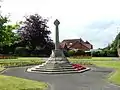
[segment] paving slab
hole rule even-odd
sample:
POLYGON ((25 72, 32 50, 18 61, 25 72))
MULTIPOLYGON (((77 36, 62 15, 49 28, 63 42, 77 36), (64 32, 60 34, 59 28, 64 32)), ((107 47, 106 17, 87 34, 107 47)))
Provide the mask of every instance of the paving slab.
POLYGON ((48 83, 49 85, 49 86, 48 90, 120 90, 120 86, 115 85, 106 81, 105 79, 109 73, 110 73, 114 70, 111 69, 98 67, 91 67, 91 69, 92 70, 81 73, 64 74, 48 74, 32 73, 26 72, 26 69, 29 67, 19 67, 15 68, 12 68, 8 69, 1 73, 4 75, 13 76, 29 79, 38 81, 42 81, 48 83))

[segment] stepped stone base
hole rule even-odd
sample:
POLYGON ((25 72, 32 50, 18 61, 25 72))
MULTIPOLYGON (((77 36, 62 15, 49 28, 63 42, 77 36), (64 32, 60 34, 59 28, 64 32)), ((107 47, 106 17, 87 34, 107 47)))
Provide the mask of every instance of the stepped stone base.
POLYGON ((52 74, 56 74, 59 73, 57 74, 62 73, 72 73, 83 72, 87 70, 91 70, 88 68, 87 68, 83 70, 79 70, 79 71, 73 68, 72 65, 64 55, 62 50, 53 50, 51 55, 49 59, 48 57, 48 60, 44 63, 41 65, 35 66, 27 69, 28 72, 34 72, 41 73, 52 74))

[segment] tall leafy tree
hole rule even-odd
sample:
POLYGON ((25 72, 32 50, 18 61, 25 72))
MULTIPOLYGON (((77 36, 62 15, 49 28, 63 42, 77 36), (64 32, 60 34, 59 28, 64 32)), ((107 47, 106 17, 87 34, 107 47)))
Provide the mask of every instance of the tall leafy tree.
POLYGON ((23 42, 25 42, 26 45, 31 49, 41 48, 45 48, 48 42, 49 43, 52 41, 49 36, 51 32, 50 31, 48 26, 47 25, 48 20, 41 17, 40 15, 36 14, 35 15, 31 15, 24 18, 27 19, 22 23, 21 27, 18 31, 18 32, 20 35, 23 42))
POLYGON ((106 55, 104 56, 117 56, 117 49, 120 48, 120 33, 118 33, 118 34, 113 41, 113 42, 106 47, 102 50, 106 55))
POLYGON ((117 50, 118 46, 120 49, 120 33, 118 33, 118 34, 113 41, 113 42, 103 49, 110 50, 117 50))
POLYGON ((120 48, 120 34, 119 32, 115 39, 109 47, 114 50, 117 50, 115 49, 120 48))
POLYGON ((0 47, 2 47, 6 45, 10 45, 9 46, 11 45, 18 39, 17 36, 13 31, 13 30, 17 29, 18 26, 16 25, 8 25, 7 23, 9 22, 8 17, 4 17, 0 15, 0 47))
MULTIPOLYGON (((9 52, 11 47, 14 43, 14 42, 18 40, 18 38, 19 38, 17 34, 15 34, 13 30, 17 29, 19 26, 18 24, 13 25, 9 25, 8 22, 10 21, 9 18, 10 17, 3 16, 0 10, 0 53, 9 52)), ((1 3, 3 1, 1 0, 0 0, 1 3)), ((1 9, 1 5, 0 7, 1 9)))

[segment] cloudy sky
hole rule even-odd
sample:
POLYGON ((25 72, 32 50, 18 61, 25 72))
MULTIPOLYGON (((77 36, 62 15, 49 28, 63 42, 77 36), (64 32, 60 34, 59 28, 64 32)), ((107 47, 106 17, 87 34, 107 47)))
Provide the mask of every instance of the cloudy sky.
POLYGON ((60 41, 62 41, 64 39, 74 39, 81 38, 86 41, 87 40, 93 44, 94 48, 102 48, 106 46, 113 41, 115 37, 120 30, 120 0, 3 0, 2 4, 1 2, 2 7, 1 9, 3 14, 9 15, 7 14, 9 13, 10 14, 10 18, 13 24, 14 23, 18 21, 23 20, 24 20, 23 16, 37 13, 40 15, 46 18, 49 18, 49 22, 48 24, 52 33, 51 36, 51 37, 54 41, 54 34, 55 28, 53 24, 53 21, 57 18, 61 23, 59 27, 60 33, 60 41))

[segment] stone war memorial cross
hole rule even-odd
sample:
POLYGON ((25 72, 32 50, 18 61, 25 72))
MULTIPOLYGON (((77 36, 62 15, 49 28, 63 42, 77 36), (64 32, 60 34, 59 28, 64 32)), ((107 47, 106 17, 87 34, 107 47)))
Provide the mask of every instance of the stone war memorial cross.
POLYGON ((59 49, 59 30, 58 25, 61 23, 56 19, 54 22, 55 27, 56 25, 55 36, 55 50, 59 49))
POLYGON ((28 68, 27 69, 28 72, 45 73, 43 74, 56 74, 71 73, 77 73, 89 70, 91 68, 87 68, 83 70, 79 70, 79 71, 74 68, 73 67, 71 63, 69 61, 65 56, 62 50, 59 49, 59 45, 60 47, 59 42, 59 27, 58 27, 60 23, 57 18, 54 22, 55 28, 55 50, 52 50, 52 54, 50 56, 46 61, 46 62, 40 65, 35 66, 28 68))

